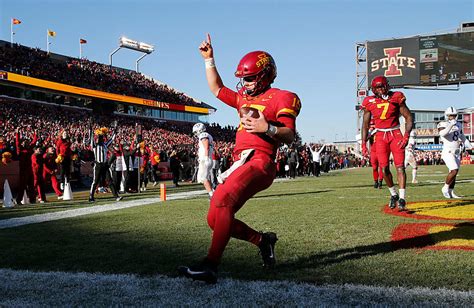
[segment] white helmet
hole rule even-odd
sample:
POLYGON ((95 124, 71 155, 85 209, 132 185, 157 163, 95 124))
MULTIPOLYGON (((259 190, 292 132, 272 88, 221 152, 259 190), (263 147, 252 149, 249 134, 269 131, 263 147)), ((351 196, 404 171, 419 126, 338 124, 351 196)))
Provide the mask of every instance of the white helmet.
POLYGON ((193 126, 192 132, 196 135, 206 131, 206 128, 204 124, 202 123, 197 123, 193 126))
POLYGON ((452 115, 456 116, 458 113, 456 109, 457 108, 452 107, 448 107, 445 111, 445 117, 449 117, 447 116, 452 115))

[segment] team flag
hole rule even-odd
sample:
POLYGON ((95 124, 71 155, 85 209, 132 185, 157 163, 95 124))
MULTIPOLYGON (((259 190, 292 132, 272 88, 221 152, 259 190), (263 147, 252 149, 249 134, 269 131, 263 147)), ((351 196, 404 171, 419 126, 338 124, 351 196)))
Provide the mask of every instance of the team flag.
POLYGON ((86 44, 87 42, 87 40, 81 38, 80 40, 80 44, 86 44))
POLYGON ((13 18, 12 19, 12 24, 16 25, 21 24, 21 21, 19 19, 13 18))
POLYGON ((48 36, 55 37, 56 36, 56 32, 48 29, 48 36))

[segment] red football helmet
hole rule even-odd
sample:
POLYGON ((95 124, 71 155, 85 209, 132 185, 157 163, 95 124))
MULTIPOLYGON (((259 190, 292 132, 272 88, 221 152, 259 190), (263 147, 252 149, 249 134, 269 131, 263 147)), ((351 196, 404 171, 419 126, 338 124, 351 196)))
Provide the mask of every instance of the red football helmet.
POLYGON ((375 77, 374 77, 371 83, 371 89, 375 96, 381 97, 387 95, 389 91, 390 86, 388 80, 385 76, 377 76, 375 77), (381 89, 379 90, 376 89, 381 89))
POLYGON ((244 88, 246 95, 255 96, 261 93, 265 90, 270 87, 277 75, 277 70, 275 62, 273 58, 269 53, 262 51, 254 51, 245 55, 240 61, 235 72, 235 76, 241 79, 237 86, 237 90, 244 88), (254 89, 249 89, 245 88, 243 79, 254 77, 255 85, 254 89))

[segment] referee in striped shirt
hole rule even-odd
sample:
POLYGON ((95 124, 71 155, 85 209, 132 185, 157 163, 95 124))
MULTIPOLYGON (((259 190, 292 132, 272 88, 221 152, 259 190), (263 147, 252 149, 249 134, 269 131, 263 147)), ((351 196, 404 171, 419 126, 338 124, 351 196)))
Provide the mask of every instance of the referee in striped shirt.
MULTIPOLYGON (((95 142, 93 132, 91 127, 90 130, 90 137, 91 147, 94 153, 95 160, 93 170, 93 181, 91 186, 89 198, 89 202, 95 202, 94 194, 96 189, 98 185, 104 181, 109 173, 109 167, 107 161, 107 155, 108 149, 114 140, 116 136, 115 129, 112 137, 108 141, 104 142, 104 134, 98 134, 98 142, 95 142)), ((116 201, 120 201, 122 197, 118 195, 117 191, 110 178, 108 177, 109 187, 113 195, 116 199, 116 201)))

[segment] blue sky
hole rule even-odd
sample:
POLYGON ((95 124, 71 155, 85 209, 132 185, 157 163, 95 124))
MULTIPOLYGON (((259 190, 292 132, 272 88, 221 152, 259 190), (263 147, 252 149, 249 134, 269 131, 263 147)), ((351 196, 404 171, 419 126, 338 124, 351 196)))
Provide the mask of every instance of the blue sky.
MULTIPOLYGON (((110 54, 118 45, 118 38, 122 35, 157 46, 156 51, 140 62, 140 71, 218 108, 218 112, 210 117, 211 122, 235 125, 239 122, 236 112, 219 101, 209 92, 204 72, 204 65, 197 48, 207 32, 211 33, 217 66, 225 84, 233 89, 238 81, 233 75, 238 62, 245 53, 255 50, 265 50, 272 54, 278 66, 278 76, 273 86, 295 92, 300 96, 303 108, 297 122, 297 127, 305 141, 353 139, 356 133, 355 92, 355 42, 431 33, 442 30, 455 30, 462 21, 474 21, 474 0, 429 1, 182 1, 48 1, 0 0, 0 39, 10 41, 10 21, 12 17, 22 20, 22 24, 15 27, 15 41, 24 45, 46 49, 46 29, 57 31, 57 37, 52 39, 51 52, 79 57, 79 37, 88 40, 82 55, 96 62, 108 63, 110 54)), ((474 85, 465 85, 458 91, 437 91, 403 90, 407 97, 407 105, 413 109, 444 109, 451 105, 458 107, 474 107, 474 85)), ((121 49, 113 58, 114 65, 134 69, 139 53, 121 49)))

